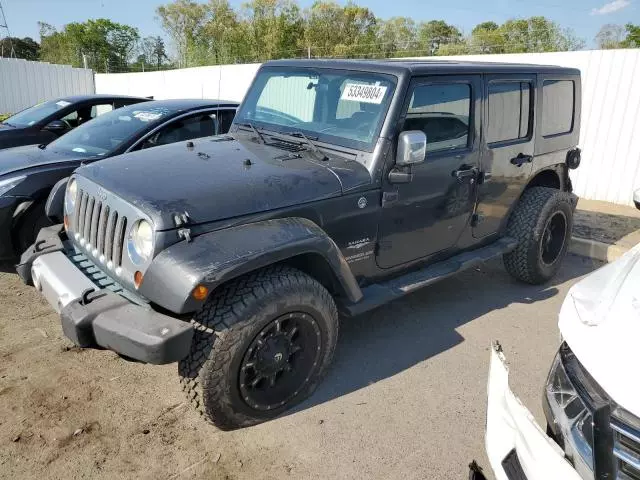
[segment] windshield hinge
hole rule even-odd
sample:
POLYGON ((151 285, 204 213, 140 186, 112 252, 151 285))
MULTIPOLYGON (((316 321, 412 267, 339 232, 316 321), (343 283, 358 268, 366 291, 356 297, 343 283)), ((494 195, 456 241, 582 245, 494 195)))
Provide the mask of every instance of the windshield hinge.
POLYGON ((178 237, 187 241, 187 242, 191 242, 192 240, 191 234, 191 230, 187 228, 182 228, 177 231, 178 237))

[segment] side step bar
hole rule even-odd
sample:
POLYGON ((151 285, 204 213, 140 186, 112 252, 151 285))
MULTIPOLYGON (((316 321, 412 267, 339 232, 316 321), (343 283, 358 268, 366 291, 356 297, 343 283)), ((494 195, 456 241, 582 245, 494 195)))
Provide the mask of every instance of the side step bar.
POLYGON ((362 289, 363 296, 362 300, 356 303, 344 303, 340 305, 340 313, 346 316, 355 316, 376 308, 405 295, 462 271, 481 264, 511 251, 517 246, 517 240, 509 237, 504 237, 485 247, 461 253, 450 258, 385 282, 371 285, 362 289))

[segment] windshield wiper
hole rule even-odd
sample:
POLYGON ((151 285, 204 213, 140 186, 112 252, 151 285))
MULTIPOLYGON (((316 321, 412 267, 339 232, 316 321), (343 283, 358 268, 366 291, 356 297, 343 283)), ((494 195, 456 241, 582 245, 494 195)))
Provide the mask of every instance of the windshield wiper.
POLYGON ((329 160, 328 156, 323 153, 315 144, 315 143, 301 131, 297 131, 287 134, 290 136, 303 139, 308 146, 310 147, 313 152, 317 154, 321 161, 325 161, 329 160))
POLYGON ((238 123, 237 125, 241 127, 249 128, 250 129, 259 137, 260 141, 262 144, 266 144, 266 142, 263 136, 253 124, 249 122, 244 122, 246 123, 238 123))
POLYGON ((6 125, 11 127, 13 128, 17 128, 16 125, 14 125, 8 122, 5 121, 0 123, 2 123, 2 125, 6 125))

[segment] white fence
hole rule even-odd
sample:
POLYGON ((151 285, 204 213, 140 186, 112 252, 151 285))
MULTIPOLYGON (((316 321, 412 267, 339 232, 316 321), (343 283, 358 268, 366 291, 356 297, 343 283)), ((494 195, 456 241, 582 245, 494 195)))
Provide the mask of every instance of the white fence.
MULTIPOLYGON (((633 188, 640 188, 640 80, 640 49, 618 50, 452 57, 451 59, 558 65, 579 68, 582 73, 582 120, 580 145, 583 151, 581 167, 571 173, 577 195, 585 198, 631 205, 633 188)), ((115 93, 146 96, 153 95, 156 99, 173 98, 218 98, 241 101, 259 65, 249 64, 217 67, 204 67, 162 72, 119 74, 97 74, 95 80, 97 93, 115 93)))
POLYGON ((156 99, 197 98, 219 99, 241 101, 251 82, 260 64, 245 64, 219 66, 199 67, 175 70, 139 73, 95 74, 96 93, 122 94, 138 96, 152 96, 156 99))
POLYGON ((57 65, 40 62, 27 61, 22 59, 0 58, 0 113, 15 113, 34 104, 51 99, 64 96, 82 94, 93 94, 95 91, 93 74, 92 70, 71 67, 64 65, 57 65))

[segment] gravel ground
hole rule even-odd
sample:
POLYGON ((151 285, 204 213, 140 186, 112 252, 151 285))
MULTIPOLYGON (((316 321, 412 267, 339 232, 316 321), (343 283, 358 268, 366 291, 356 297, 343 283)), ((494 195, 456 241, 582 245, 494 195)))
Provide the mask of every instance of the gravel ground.
POLYGON ((540 402, 542 384, 558 344, 557 313, 565 293, 576 280, 597 267, 592 260, 569 255, 557 280, 543 287, 521 285, 510 279, 498 261, 465 273, 355 319, 344 321, 333 368, 314 396, 290 415, 256 427, 224 433, 204 423, 184 401, 174 365, 159 367, 126 362, 111 352, 76 349, 63 337, 57 316, 33 290, 20 284, 15 274, 0 275, 0 478, 122 479, 327 479, 467 479, 467 464, 474 459, 487 469, 483 438, 490 341, 500 339, 511 366, 511 385, 540 422, 543 418, 540 402))

